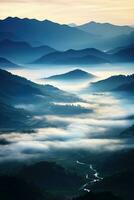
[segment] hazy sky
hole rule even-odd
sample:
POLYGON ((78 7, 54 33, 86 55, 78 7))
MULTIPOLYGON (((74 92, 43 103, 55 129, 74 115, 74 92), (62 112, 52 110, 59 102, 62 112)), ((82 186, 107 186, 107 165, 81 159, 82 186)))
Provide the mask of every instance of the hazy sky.
POLYGON ((107 22, 111 22, 117 24, 134 24, 134 0, 0 0, 0 18, 5 18, 8 16, 13 16, 33 18, 43 19, 47 19, 55 21, 62 23, 71 23, 73 22, 79 24, 90 21, 107 22))

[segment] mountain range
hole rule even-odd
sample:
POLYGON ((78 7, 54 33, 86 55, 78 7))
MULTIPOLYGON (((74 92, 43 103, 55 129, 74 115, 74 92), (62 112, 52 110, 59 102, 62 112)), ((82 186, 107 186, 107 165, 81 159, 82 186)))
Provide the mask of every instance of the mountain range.
POLYGON ((109 56, 109 55, 99 50, 92 48, 87 48, 89 49, 75 50, 71 49, 63 52, 58 51, 45 55, 33 62, 33 64, 55 64, 60 65, 64 64, 68 65, 77 64, 98 64, 111 62, 108 60, 109 56))
POLYGON ((76 27, 79 28, 81 30, 94 34, 99 37, 99 40, 96 41, 98 42, 93 44, 95 45, 94 47, 105 50, 108 49, 108 50, 114 48, 115 48, 122 45, 125 46, 126 46, 134 42, 134 28, 129 26, 123 26, 115 25, 108 23, 101 23, 93 22, 94 21, 76 27))
POLYGON ((134 62, 134 28, 127 26, 119 26, 106 23, 101 24, 101 23, 92 22, 79 26, 71 27, 67 25, 61 24, 56 23, 48 20, 41 21, 34 19, 28 19, 26 18, 22 19, 15 17, 9 17, 3 20, 0 20, 0 57, 4 58, 8 60, 13 63, 20 64, 34 63, 37 64, 63 64, 72 65, 79 64, 83 65, 92 64, 97 64, 119 62, 134 62))
POLYGON ((94 48, 90 48, 78 50, 70 49, 66 51, 57 51, 57 50, 47 46, 32 47, 32 46, 25 42, 6 40, 4 40, 0 42, 0 66, 3 67, 20 67, 17 65, 29 64, 27 63, 38 64, 43 64, 64 65, 62 64, 69 65, 74 65, 79 64, 83 65, 94 64, 111 63, 124 62, 133 62, 134 60, 134 44, 132 43, 131 45, 118 47, 119 48, 111 49, 110 51, 104 52, 94 48))
POLYGON ((123 34, 127 34, 126 35, 134 31, 133 27, 127 26, 123 26, 115 25, 108 23, 100 23, 92 21, 85 24, 83 24, 81 25, 76 27, 78 28, 89 33, 90 33, 101 36, 101 37, 105 37, 109 38, 118 36, 123 34))
POLYGON ((106 23, 102 24, 94 22, 91 22, 81 26, 70 27, 70 26, 64 24, 60 24, 47 20, 40 21, 35 19, 26 19, 28 18, 21 19, 16 17, 12 18, 13 17, 9 17, 3 20, 0 20, 0 25, 1 35, 0 40, 5 39, 13 40, 18 41, 28 42, 29 44, 39 46, 46 45, 58 50, 79 49, 90 48, 90 47, 102 49, 108 49, 115 48, 122 45, 128 45, 134 42, 134 38, 133 36, 134 28, 127 26, 119 26, 106 23), (2 34, 3 32, 5 35, 4 37, 2 34))
POLYGON ((97 38, 93 35, 85 32, 78 29, 74 27, 71 27, 67 25, 63 25, 47 20, 41 21, 34 19, 30 19, 24 18, 24 19, 8 17, 4 20, 0 20, 0 29, 4 32, 10 32, 16 35, 22 39, 24 41, 29 43, 33 45, 47 45, 60 50, 68 49, 74 47, 80 47, 81 43, 85 44, 91 40, 97 38))
POLYGON ((107 52, 104 52, 94 48, 90 48, 78 50, 71 49, 66 51, 56 51, 43 56, 31 63, 34 64, 43 64, 50 65, 48 64, 59 65, 64 65, 62 64, 69 65, 75 65, 79 64, 84 65, 92 64, 96 64, 111 63, 134 62, 134 46, 132 43, 131 45, 117 48, 107 52))

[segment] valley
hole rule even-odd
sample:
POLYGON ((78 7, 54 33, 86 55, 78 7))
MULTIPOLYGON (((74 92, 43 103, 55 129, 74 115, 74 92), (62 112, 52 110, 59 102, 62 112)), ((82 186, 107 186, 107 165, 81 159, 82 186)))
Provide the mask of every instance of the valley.
POLYGON ((80 25, 69 25, 57 23, 49 20, 43 20, 13 17, 9 17, 0 20, 0 64, 0 200, 54 200, 132 200, 133 196, 134 162, 134 50, 134 27, 124 25, 120 26, 109 23, 98 23, 93 21, 80 25))
MULTIPOLYGON (((24 113, 28 113, 29 117, 24 125, 19 127, 18 124, 16 130, 11 125, 7 130, 2 128, 0 136, 2 149, 1 154, 1 171, 6 171, 3 173, 9 173, 5 166, 8 161, 14 166, 10 173, 14 175, 14 168, 20 173, 19 168, 23 170, 23 161, 31 160, 29 164, 36 163, 43 161, 55 162, 71 173, 75 173, 81 177, 82 181, 78 188, 73 191, 68 188, 64 189, 63 195, 72 195, 98 190, 98 184, 105 181, 105 177, 113 175, 114 171, 109 171, 107 168, 102 170, 102 166, 106 165, 107 157, 120 154, 120 152, 129 152, 133 151, 134 145, 133 135, 129 139, 129 135, 121 138, 121 133, 134 124, 133 95, 124 96, 122 93, 109 91, 92 91, 85 89, 88 85, 90 89, 90 84, 106 78, 106 70, 103 75, 103 67, 98 66, 98 68, 79 68, 95 76, 93 80, 89 78, 74 80, 73 77, 64 82, 64 79, 57 80, 42 79, 45 75, 47 71, 50 76, 58 73, 55 68, 42 68, 38 69, 29 67, 21 69, 9 69, 10 72, 18 75, 22 75, 31 80, 22 79, 18 76, 13 78, 24 88, 22 84, 29 86, 28 90, 31 94, 30 101, 25 92, 25 97, 20 89, 15 92, 16 98, 12 100, 16 110, 21 109, 24 113), (40 98, 40 94, 44 96, 45 102, 40 98), (47 93, 51 90, 52 99, 47 93), (56 95, 60 93, 60 98, 56 95), (53 86, 49 86, 50 82, 53 86), (11 154, 7 154, 9 150, 11 154), (14 165, 17 161, 17 166, 14 165), (46 83, 46 85, 41 85, 46 83), (17 97, 19 93, 19 98, 17 97)), ((115 66, 111 66, 111 71, 108 71, 109 76, 119 73, 120 74, 131 74, 133 71, 132 66, 128 67, 127 72, 122 66, 122 71, 114 72, 115 66)), ((62 195, 57 189, 56 194, 61 196, 62 195)), ((64 67, 63 74, 68 69, 64 67)), ((11 74, 5 73, 9 78, 11 74)), ((79 73, 84 73, 80 69, 79 73)), ((70 71, 75 68, 73 66, 70 71)), ((133 82, 133 78, 129 80, 133 82)), ((20 117, 17 119, 21 121, 20 117)), ((52 189, 49 190, 53 193, 52 189)), ((38 174, 38 168, 36 173, 38 174)), ((10 95, 12 95, 10 90, 10 95)), ((116 168, 116 163, 114 167, 116 168)))

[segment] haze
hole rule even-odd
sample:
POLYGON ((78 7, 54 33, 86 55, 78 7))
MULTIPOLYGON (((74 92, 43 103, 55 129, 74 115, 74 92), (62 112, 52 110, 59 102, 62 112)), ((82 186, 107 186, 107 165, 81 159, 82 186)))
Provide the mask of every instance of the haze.
POLYGON ((46 19, 52 20, 55 21, 62 23, 74 23, 81 24, 90 21, 108 22, 121 25, 124 24, 128 24, 133 25, 134 23, 134 1, 132 0, 124 1, 126 0, 120 0, 116 1, 110 0, 73 0, 75 1, 69 0, 68 1, 62 0, 9 0, 0 0, 0 18, 2 19, 7 17, 8 16, 17 16, 23 18, 27 17, 30 18, 37 18, 41 20, 46 19))

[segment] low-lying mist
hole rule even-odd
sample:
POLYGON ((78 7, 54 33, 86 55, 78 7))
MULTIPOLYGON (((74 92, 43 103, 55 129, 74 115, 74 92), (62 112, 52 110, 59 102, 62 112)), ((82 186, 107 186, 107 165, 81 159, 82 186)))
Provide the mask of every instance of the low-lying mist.
MULTIPOLYGON (((133 115, 134 111, 133 106, 133 100, 129 99, 124 99, 113 95, 109 93, 104 94, 93 94, 91 95, 85 94, 81 96, 87 101, 78 103, 83 107, 93 109, 93 112, 80 114, 67 114, 61 115, 57 114, 34 116, 45 122, 51 123, 50 127, 36 129, 34 132, 29 133, 25 133, 13 132, 9 134, 4 133, 0 135, 1 141, 6 141, 0 143, 1 149, 0 157, 1 161, 14 159, 21 160, 29 158, 47 159, 52 157, 56 157, 64 151, 67 152, 79 150, 80 151, 98 152, 115 151, 123 149, 133 148, 134 144, 132 139, 122 139, 120 136, 121 132, 134 123, 134 118, 129 119, 129 117, 133 115)), ((75 102, 74 105, 78 105, 75 102)), ((59 110, 61 105, 59 104, 59 110)), ((66 105, 65 103, 62 104, 66 105)))

